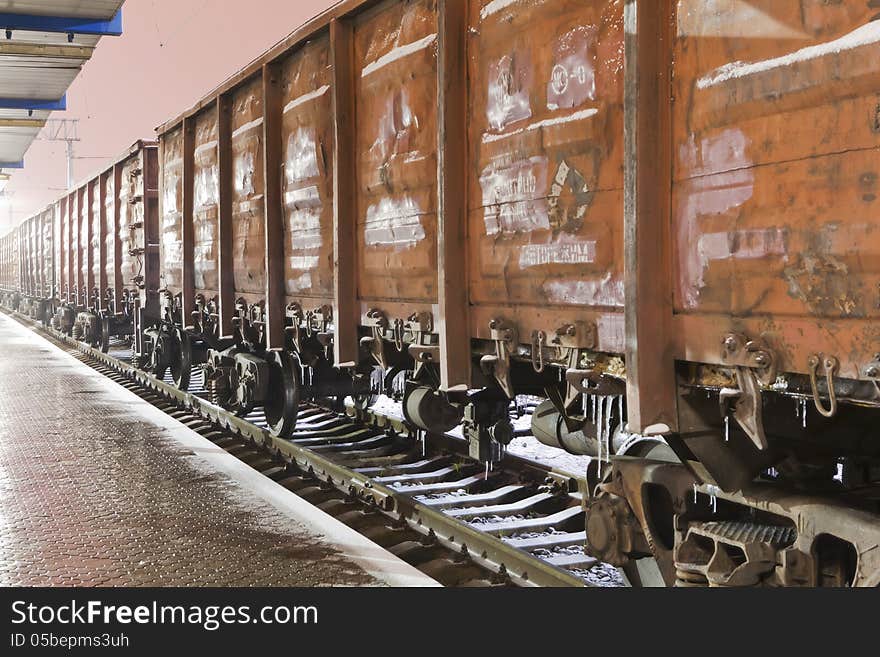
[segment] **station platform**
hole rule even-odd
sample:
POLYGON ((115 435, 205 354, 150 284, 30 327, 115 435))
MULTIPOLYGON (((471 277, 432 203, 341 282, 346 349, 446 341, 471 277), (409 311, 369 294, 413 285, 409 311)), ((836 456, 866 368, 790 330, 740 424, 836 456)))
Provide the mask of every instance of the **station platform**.
POLYGON ((127 390, 98 373, 6 315, 0 314, 0 586, 300 586, 438 586, 435 581, 240 461, 127 390))

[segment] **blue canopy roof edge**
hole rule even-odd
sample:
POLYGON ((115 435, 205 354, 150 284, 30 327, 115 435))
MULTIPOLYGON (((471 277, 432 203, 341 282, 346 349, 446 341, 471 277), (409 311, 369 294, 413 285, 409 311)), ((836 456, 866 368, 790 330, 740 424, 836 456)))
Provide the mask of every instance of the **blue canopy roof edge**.
POLYGON ((108 36, 120 36, 123 32, 122 9, 120 9, 112 19, 106 20, 71 17, 0 13, 0 29, 89 35, 108 36))
POLYGON ((67 97, 66 94, 57 100, 0 98, 0 109, 8 109, 32 111, 64 111, 67 107, 67 97))
POLYGON ((24 160, 18 162, 12 163, 0 163, 0 170, 5 169, 24 169, 24 160))

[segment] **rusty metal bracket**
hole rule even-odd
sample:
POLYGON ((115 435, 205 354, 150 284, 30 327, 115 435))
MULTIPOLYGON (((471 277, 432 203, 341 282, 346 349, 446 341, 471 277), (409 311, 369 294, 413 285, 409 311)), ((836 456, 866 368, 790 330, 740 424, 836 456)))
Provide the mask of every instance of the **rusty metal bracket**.
POLYGON ((552 342, 561 348, 568 349, 591 350, 595 348, 597 344, 597 329, 595 323, 579 321, 572 323, 563 325, 556 330, 556 334, 552 342))
POLYGON ((387 316, 383 311, 374 308, 369 311, 364 318, 363 322, 365 326, 371 329, 372 335, 361 339, 361 344, 368 349, 375 362, 384 370, 388 370, 388 360, 385 353, 383 332, 389 328, 390 322, 387 316))
POLYGON ((763 399, 757 377, 752 369, 739 366, 735 368, 738 390, 726 388, 721 391, 719 397, 722 417, 727 418, 731 403, 734 404, 733 416, 743 430, 759 450, 766 450, 769 446, 764 429, 762 417, 763 399))
POLYGON ((763 406, 761 384, 769 385, 775 381, 777 374, 777 359, 773 351, 763 339, 752 340, 741 334, 729 333, 722 341, 722 359, 725 364, 734 368, 738 389, 722 389, 719 399, 722 417, 726 418, 733 403, 733 416, 745 433, 759 450, 766 450, 769 446, 764 429, 762 416, 763 406))
POLYGON ((758 381, 765 385, 771 385, 777 378, 777 359, 775 353, 763 339, 751 339, 739 333, 729 333, 723 340, 722 359, 724 364, 730 366, 748 368, 755 371, 758 381))
POLYGON ((492 376, 508 397, 512 399, 514 395, 512 381, 510 375, 510 358, 518 343, 518 332, 515 326, 503 319, 496 318, 490 321, 489 325, 490 333, 490 338, 495 344, 495 355, 485 355, 481 360, 481 367, 486 376, 492 376))
POLYGON ((408 352, 413 358, 415 363, 412 377, 417 380, 424 367, 430 363, 440 363, 440 346, 426 343, 425 338, 433 333, 434 326, 432 312, 415 312, 404 322, 404 328, 412 335, 412 343, 408 348, 408 352))
POLYGON ((302 325, 305 320, 305 314, 301 305, 296 302, 291 302, 286 308, 285 313, 286 317, 291 320, 290 325, 285 327, 293 345, 294 349, 298 354, 302 354, 302 325))
POLYGON ((808 366, 810 375, 811 389, 814 403, 817 410, 821 415, 827 418, 832 418, 837 414, 838 406, 834 385, 833 378, 839 367, 839 362, 837 358, 833 356, 820 357, 820 355, 812 355, 808 360, 808 366), (818 371, 821 364, 826 381, 829 397, 829 406, 826 408, 820 397, 818 389, 818 371))

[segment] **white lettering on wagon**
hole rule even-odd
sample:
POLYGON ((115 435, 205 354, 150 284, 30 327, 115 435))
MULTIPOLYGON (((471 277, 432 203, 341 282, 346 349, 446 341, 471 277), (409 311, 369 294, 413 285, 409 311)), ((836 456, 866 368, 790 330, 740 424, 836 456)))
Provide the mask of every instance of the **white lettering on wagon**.
POLYGON ((591 53, 595 46, 597 30, 595 26, 579 26, 560 37, 555 48, 556 62, 551 72, 547 92, 547 108, 552 111, 563 109, 572 109, 580 106, 589 100, 596 100, 596 78, 591 53))
POLYGON ((596 249, 597 245, 595 241, 576 243, 532 244, 522 247, 520 258, 520 267, 523 269, 554 264, 566 265, 591 264, 596 261, 596 249))
POLYGON ((508 163, 501 159, 484 169, 480 179, 483 192, 484 220, 487 236, 503 234, 530 233, 536 230, 550 230, 549 207, 547 196, 547 172, 548 162, 546 157, 533 157, 529 159, 508 163))

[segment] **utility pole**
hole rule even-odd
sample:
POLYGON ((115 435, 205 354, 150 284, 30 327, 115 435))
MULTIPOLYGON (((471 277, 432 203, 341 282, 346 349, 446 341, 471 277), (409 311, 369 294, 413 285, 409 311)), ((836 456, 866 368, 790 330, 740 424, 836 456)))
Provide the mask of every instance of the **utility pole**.
POLYGON ((73 170, 74 154, 74 143, 81 141, 78 136, 78 127, 79 119, 48 119, 44 130, 38 140, 56 142, 66 142, 67 164, 67 190, 72 189, 75 183, 73 170))

